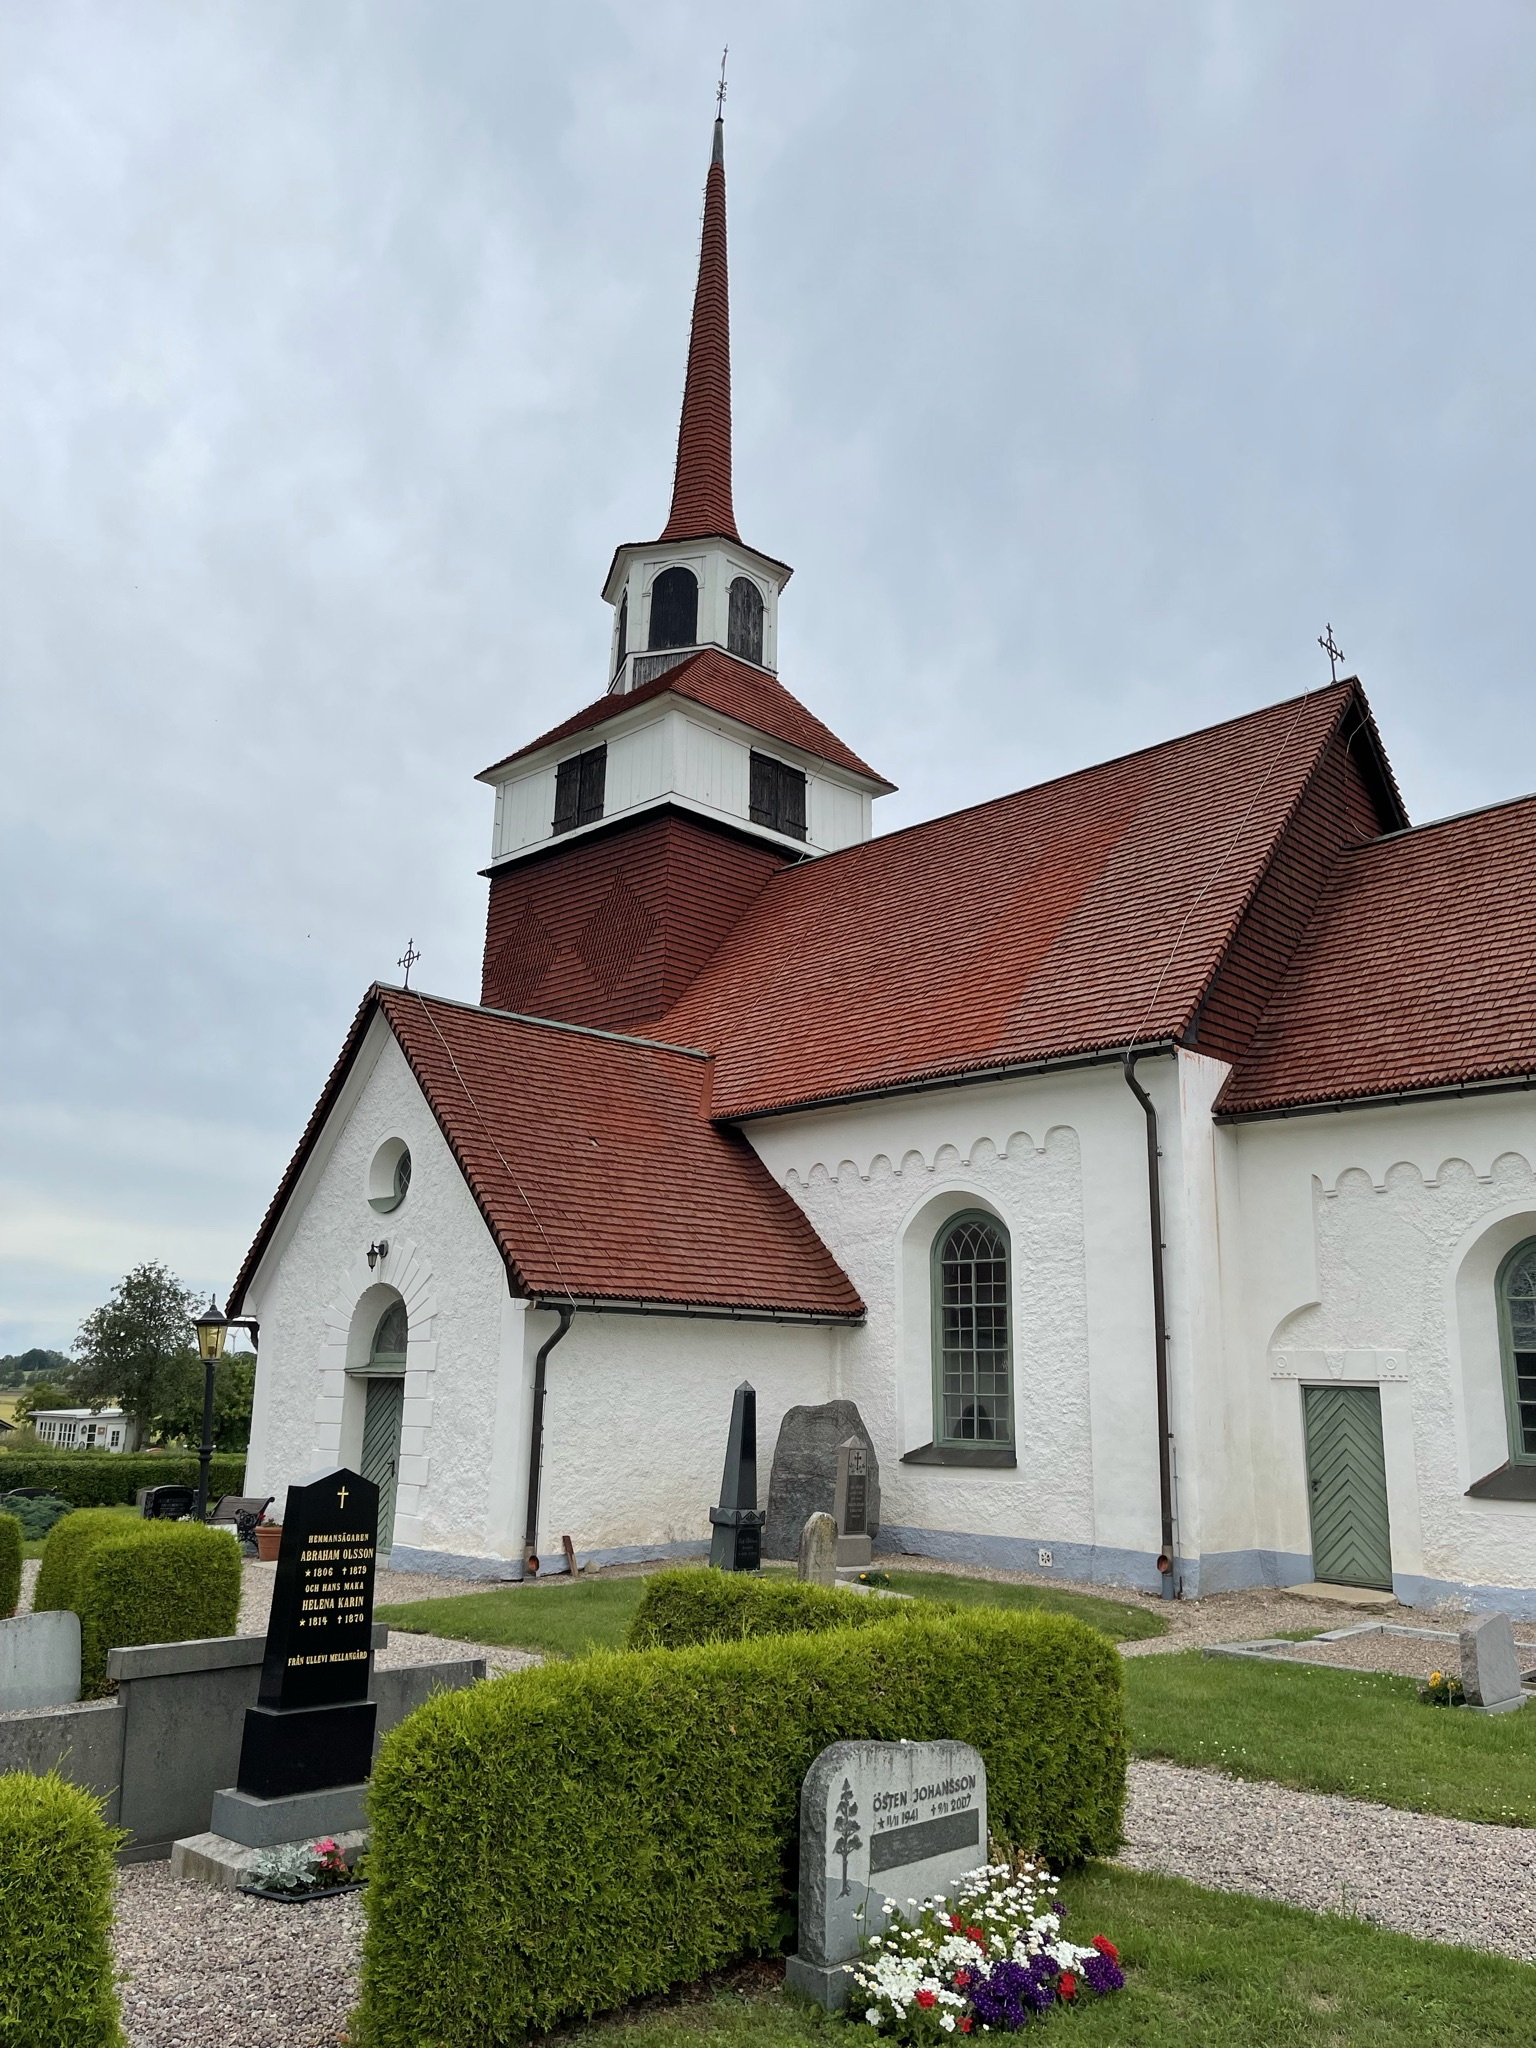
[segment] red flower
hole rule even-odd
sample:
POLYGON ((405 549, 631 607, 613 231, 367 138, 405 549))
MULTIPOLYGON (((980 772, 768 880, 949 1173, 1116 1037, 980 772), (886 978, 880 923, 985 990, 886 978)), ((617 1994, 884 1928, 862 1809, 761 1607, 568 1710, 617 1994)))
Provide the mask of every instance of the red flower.
POLYGON ((919 1989, 914 1996, 918 2006, 924 2009, 932 2008, 936 2002, 936 1994, 926 1989, 919 1989))
POLYGON ((965 1929, 966 1937, 978 1946, 985 1947, 985 1937, 984 1930, 979 1926, 973 1925, 965 1929))
POLYGON ((962 1968, 956 1972, 953 1981, 957 1988, 962 1988, 970 1982, 970 1972, 962 1968))
POLYGON ((951 1914, 948 1918, 948 1924, 952 1932, 958 1932, 962 1931, 962 1922, 958 1915, 951 1914))
POLYGON ((1118 1962, 1119 1952, 1116 1946, 1102 1935, 1094 1937, 1091 1946, 1113 1963, 1118 1962))
POLYGON ((1060 1997, 1065 2001, 1070 2001, 1075 1995, 1078 1981, 1072 1972, 1063 1972, 1060 1977, 1058 1987, 1060 1997))
POLYGON ((958 2029, 963 2033, 969 2033, 972 2028, 972 2021, 971 2016, 967 2015, 961 2017, 958 2021, 958 2029))

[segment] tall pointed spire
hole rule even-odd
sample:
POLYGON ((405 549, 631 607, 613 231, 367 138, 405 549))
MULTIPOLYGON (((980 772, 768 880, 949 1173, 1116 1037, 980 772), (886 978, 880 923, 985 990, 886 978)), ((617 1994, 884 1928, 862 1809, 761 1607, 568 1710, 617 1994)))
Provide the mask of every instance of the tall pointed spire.
POLYGON ((714 126, 712 157, 706 183, 698 278, 694 303, 671 508, 662 541, 720 535, 739 540, 734 517, 732 491, 730 352, 725 188, 723 156, 723 120, 717 117, 714 126))

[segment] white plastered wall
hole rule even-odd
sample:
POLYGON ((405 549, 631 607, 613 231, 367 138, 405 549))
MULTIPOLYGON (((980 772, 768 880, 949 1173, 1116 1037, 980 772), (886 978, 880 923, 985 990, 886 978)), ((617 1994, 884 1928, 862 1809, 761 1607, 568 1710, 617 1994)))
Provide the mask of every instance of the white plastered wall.
POLYGON ((1235 1348, 1251 1400, 1257 1523, 1277 1550, 1311 1550, 1300 1386, 1334 1380, 1380 1387, 1395 1580, 1409 1598, 1462 1587, 1536 1589, 1536 1503, 1468 1499, 1465 1488, 1505 1461, 1508 1451, 1493 1283, 1502 1255, 1536 1229, 1536 1112, 1527 1096, 1514 1093, 1233 1126, 1245 1226, 1235 1348))
MULTIPOLYGON (((315 1468, 359 1457, 368 1341, 394 1293, 406 1300, 409 1330, 395 1544, 468 1556, 520 1558, 524 1531, 533 1367, 537 1348, 557 1327, 557 1317, 510 1295, 502 1259, 392 1033, 377 1019, 249 1295, 262 1328, 248 1485, 277 1493, 315 1468), (367 1204, 367 1169, 379 1145, 399 1136, 412 1151, 411 1189, 399 1210, 381 1216, 367 1204), (389 1254, 369 1269, 367 1245, 387 1238, 389 1254)), ((757 1387, 763 1488, 784 1408, 828 1399, 837 1334, 826 1327, 581 1313, 548 1362, 540 1542, 549 1550, 569 1531, 582 1551, 707 1544, 709 1503, 717 1500, 733 1389, 745 1377, 757 1387)))

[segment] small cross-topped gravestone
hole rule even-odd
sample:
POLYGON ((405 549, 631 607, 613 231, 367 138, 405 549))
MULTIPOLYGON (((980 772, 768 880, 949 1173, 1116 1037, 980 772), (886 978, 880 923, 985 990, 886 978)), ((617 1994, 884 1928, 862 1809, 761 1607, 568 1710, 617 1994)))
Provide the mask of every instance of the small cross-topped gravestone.
POLYGON ((905 1910, 951 1887, 986 1861, 988 1846, 985 1764, 978 1751, 962 1742, 894 1743, 864 1741, 835 1743, 818 1756, 803 1782, 800 1815, 799 1948, 787 1962, 787 1984, 834 2011, 847 2004, 851 1985, 848 1970, 870 1935, 883 1931, 886 1898, 905 1910))
POLYGON ((858 1437, 850 1437, 838 1446, 834 1512, 839 1534, 836 1563, 842 1569, 863 1569, 872 1562, 872 1547, 868 1527, 868 1452, 858 1437))
POLYGON ((340 1468, 288 1489, 257 1705, 247 1710, 237 1785, 242 1794, 270 1800, 337 1787, 361 1785, 370 1772, 376 1708, 369 1700, 378 1487, 354 1471, 340 1468))
POLYGON ((735 1389, 719 1506, 708 1510, 713 1529, 710 1566, 726 1571, 753 1572, 760 1571, 762 1530, 766 1517, 757 1507, 755 1390, 745 1381, 735 1389))

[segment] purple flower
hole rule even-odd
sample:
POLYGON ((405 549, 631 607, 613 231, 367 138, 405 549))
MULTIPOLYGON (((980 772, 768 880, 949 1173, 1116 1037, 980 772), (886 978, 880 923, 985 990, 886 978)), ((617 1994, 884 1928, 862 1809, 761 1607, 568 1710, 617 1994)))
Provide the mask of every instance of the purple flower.
POLYGON ((1013 2031, 1023 2026, 1033 2013, 1048 2011, 1057 2001, 1058 1966, 1049 1958, 1040 1954, 1024 1965, 1008 1959, 997 1963, 970 1987, 971 2006, 978 2020, 991 2027, 1013 2031))
POLYGON ((1125 1981, 1122 1970, 1108 1956, 1095 1952, 1082 1963, 1080 1974, 1091 1990, 1099 1994, 1104 1994, 1122 1989, 1125 1981))

